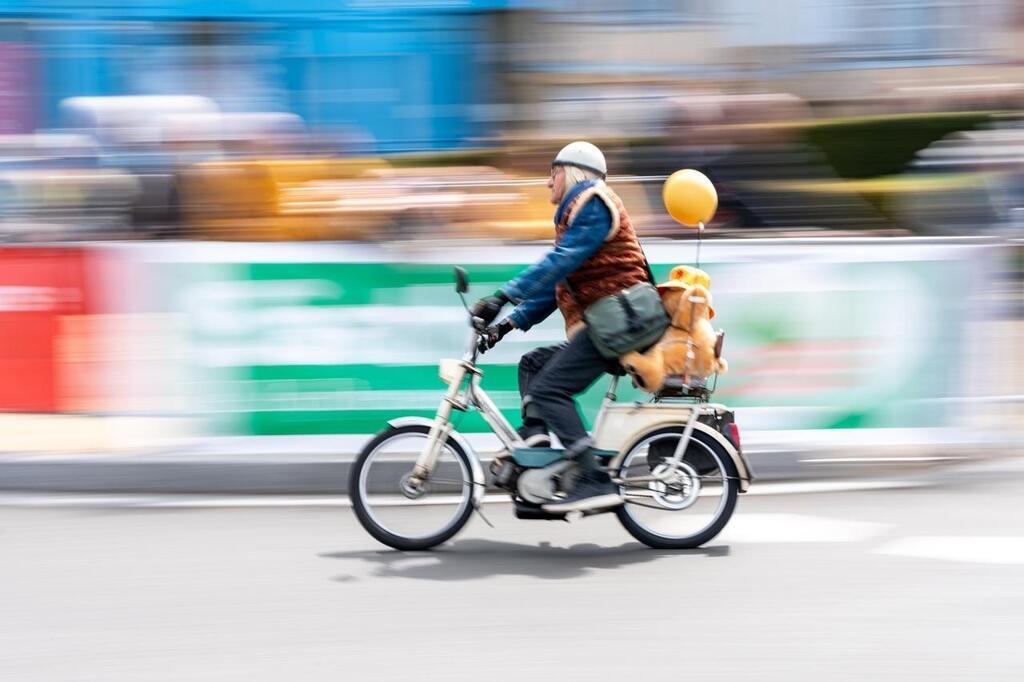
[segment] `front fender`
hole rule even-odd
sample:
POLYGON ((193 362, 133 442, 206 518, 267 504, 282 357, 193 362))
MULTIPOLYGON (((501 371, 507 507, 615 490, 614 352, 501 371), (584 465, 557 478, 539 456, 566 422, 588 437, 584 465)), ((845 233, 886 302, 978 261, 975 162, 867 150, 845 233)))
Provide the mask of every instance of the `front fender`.
MULTIPOLYGON (((459 445, 467 455, 469 462, 474 483, 473 490, 473 500, 475 504, 481 504, 486 490, 486 475, 475 451, 463 435, 453 430, 449 433, 449 437, 459 445)), ((422 426, 431 428, 435 422, 431 419, 420 417, 404 417, 391 420, 387 424, 393 428, 401 428, 407 426, 422 426)))

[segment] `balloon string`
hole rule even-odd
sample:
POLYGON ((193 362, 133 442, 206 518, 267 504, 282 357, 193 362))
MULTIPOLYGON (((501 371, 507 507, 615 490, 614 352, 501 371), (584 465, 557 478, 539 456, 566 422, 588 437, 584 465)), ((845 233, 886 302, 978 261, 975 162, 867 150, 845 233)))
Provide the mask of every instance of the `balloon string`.
POLYGON ((702 235, 704 228, 703 222, 698 224, 698 241, 696 249, 696 266, 699 270, 701 266, 700 255, 702 240, 702 235))

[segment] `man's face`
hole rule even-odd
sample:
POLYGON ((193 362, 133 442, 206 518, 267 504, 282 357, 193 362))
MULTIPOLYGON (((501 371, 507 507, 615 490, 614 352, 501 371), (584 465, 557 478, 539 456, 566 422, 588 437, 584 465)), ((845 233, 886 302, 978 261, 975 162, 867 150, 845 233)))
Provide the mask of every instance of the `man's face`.
POLYGON ((550 202, 555 205, 559 204, 564 194, 565 176, 564 166, 552 166, 551 173, 547 185, 550 191, 550 202))

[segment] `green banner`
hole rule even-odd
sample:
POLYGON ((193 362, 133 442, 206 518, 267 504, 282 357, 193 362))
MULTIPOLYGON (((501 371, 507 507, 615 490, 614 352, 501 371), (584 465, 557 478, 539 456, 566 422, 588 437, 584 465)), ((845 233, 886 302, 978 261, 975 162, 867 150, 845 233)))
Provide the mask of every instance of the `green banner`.
MULTIPOLYGON (((242 245, 201 262, 175 256, 155 265, 163 291, 173 292, 168 307, 181 314, 186 325, 189 407, 206 416, 213 432, 236 434, 364 434, 378 431, 389 418, 406 415, 433 416, 444 388, 436 372, 440 358, 461 356, 469 336, 465 312, 452 285, 452 265, 466 266, 472 280, 469 301, 491 292, 545 252, 544 247, 466 248, 392 256, 384 252, 337 245, 287 247, 242 245)), ((814 244, 716 242, 705 246, 704 268, 712 275, 717 325, 727 331, 724 354, 731 370, 719 379, 715 400, 736 407, 747 429, 810 429, 943 426, 949 411, 936 399, 952 395, 969 370, 963 350, 970 298, 968 284, 977 274, 985 250, 939 245, 886 243, 814 244)), ((514 332, 484 358, 484 387, 514 423, 519 423, 515 365, 524 351, 565 340, 558 313, 528 333, 514 332)), ((693 247, 684 243, 648 246, 655 275, 662 279, 675 264, 693 262, 693 247)), ((586 417, 592 418, 605 387, 602 379, 579 401, 586 417)), ((478 415, 465 415, 458 428, 466 433, 487 429, 478 415)), ((646 401, 647 396, 628 387, 619 397, 646 401)))

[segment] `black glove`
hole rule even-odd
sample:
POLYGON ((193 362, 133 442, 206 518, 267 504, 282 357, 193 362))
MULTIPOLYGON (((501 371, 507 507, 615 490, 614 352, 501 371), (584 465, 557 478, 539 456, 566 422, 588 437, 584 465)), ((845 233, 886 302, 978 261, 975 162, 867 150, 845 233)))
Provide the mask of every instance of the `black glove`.
POLYGON ((492 295, 481 299, 475 304, 471 310, 472 316, 481 319, 485 325, 489 325, 498 315, 505 304, 509 302, 508 298, 503 292, 499 290, 492 295))
POLYGON ((496 325, 488 327, 482 332, 478 345, 478 349, 480 353, 484 353, 492 348, 506 335, 515 328, 509 319, 505 319, 496 325))

